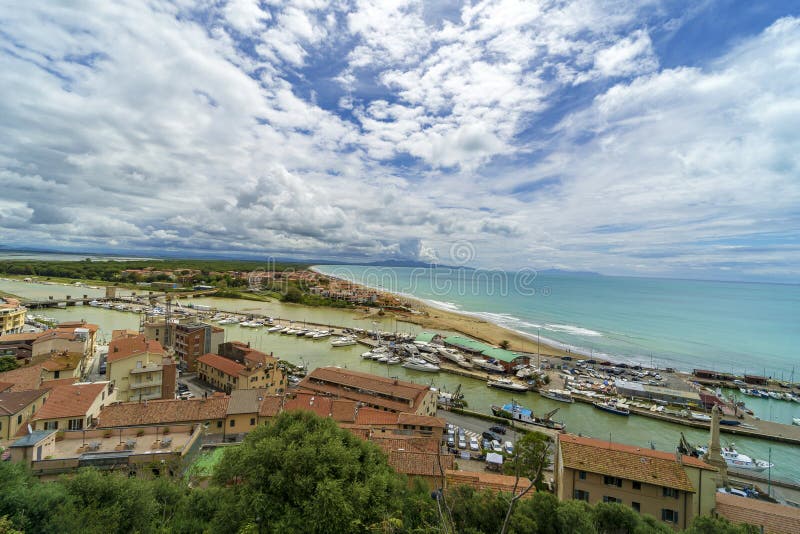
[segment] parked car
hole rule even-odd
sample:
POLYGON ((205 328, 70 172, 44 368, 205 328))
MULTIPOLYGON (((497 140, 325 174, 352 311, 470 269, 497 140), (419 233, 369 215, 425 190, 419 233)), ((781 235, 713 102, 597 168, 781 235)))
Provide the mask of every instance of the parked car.
POLYGON ((473 437, 470 439, 469 446, 470 450, 475 451, 479 451, 480 449, 479 444, 477 438, 473 437))
POLYGON ((452 436, 455 432, 455 428, 453 424, 448 423, 447 426, 447 433, 452 436))
POLYGON ((514 447, 512 442, 510 441, 506 441, 504 445, 504 450, 506 453, 510 455, 514 453, 514 447))
POLYGON ((458 448, 461 449, 465 449, 467 448, 467 444, 464 438, 460 436, 459 435, 458 442, 458 448))
POLYGON ((497 435, 491 432, 487 431, 486 431, 482 433, 482 437, 490 441, 499 441, 500 439, 497 435))
POLYGON ((106 374, 107 368, 107 366, 105 362, 101 362, 103 363, 100 363, 98 369, 98 373, 102 375, 106 374))
POLYGON ((506 431, 505 427, 499 425, 495 425, 495 426, 490 427, 490 430, 498 434, 505 435, 506 431))
POLYGON ((451 435, 447 437, 447 446, 450 447, 454 447, 455 445, 455 440, 453 436, 451 435))
POLYGON ((502 448, 500 441, 496 440, 491 441, 492 449, 492 450, 497 453, 501 453, 503 449, 502 448))
POLYGON ((178 382, 177 387, 178 391, 181 392, 185 391, 189 391, 189 390, 188 386, 184 383, 182 383, 178 382))
POLYGON ((482 448, 485 450, 490 450, 492 449, 491 445, 491 441, 487 439, 483 439, 482 444, 482 448))
POLYGON ((194 397, 193 393, 189 391, 185 391, 180 393, 179 392, 178 398, 186 400, 194 397))

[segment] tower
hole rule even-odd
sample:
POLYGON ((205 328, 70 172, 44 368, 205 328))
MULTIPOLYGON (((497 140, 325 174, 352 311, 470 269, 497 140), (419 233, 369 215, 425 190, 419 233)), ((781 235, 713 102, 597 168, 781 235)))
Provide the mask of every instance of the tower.
POLYGON ((710 429, 710 440, 708 450, 704 460, 711 465, 719 469, 721 486, 728 486, 727 469, 727 465, 721 453, 720 438, 720 408, 715 404, 712 410, 712 417, 710 429))

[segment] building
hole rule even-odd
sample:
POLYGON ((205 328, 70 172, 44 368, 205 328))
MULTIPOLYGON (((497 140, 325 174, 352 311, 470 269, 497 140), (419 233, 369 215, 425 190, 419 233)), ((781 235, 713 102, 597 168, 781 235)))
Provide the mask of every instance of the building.
POLYGON ((734 523, 754 525, 761 532, 767 534, 795 534, 800 532, 800 508, 767 502, 762 500, 747 498, 725 493, 717 493, 715 514, 734 523))
POLYGON ((479 355, 483 357, 493 359, 503 366, 506 372, 510 372, 514 366, 528 362, 529 356, 520 355, 511 351, 500 348, 496 348, 481 342, 461 336, 447 336, 443 341, 446 346, 455 348, 472 355, 479 355))
POLYGON ((385 411, 400 412, 422 415, 436 415, 436 396, 429 386, 374 375, 337 367, 321 367, 314 370, 298 384, 298 390, 315 393, 333 395, 339 398, 354 400, 362 405, 385 411))
POLYGON ((196 372, 196 359, 201 355, 212 352, 216 352, 220 344, 224 342, 225 330, 219 327, 198 322, 171 324, 170 340, 167 340, 167 330, 165 320, 159 319, 145 324, 143 330, 146 339, 158 341, 165 346, 172 346, 176 357, 183 369, 192 372, 196 372))
POLYGON ((54 430, 38 430, 21 437, 10 446, 11 460, 27 464, 34 475, 48 480, 83 467, 91 467, 106 471, 117 471, 130 476, 152 477, 165 475, 176 476, 182 474, 182 467, 186 466, 199 448, 204 430, 201 425, 170 425, 165 427, 121 429, 112 431, 96 430, 58 432, 54 430))
POLYGON ((84 359, 83 354, 65 351, 60 353, 51 353, 48 359, 41 363, 43 381, 50 380, 58 380, 64 378, 71 378, 78 379, 82 376, 84 369, 84 359))
POLYGON ((42 364, 36 364, 0 373, 0 382, 12 384, 9 391, 23 391, 39 389, 42 384, 42 377, 43 371, 42 364))
POLYGON ((54 329, 58 331, 74 333, 82 337, 86 336, 87 342, 87 348, 86 355, 89 356, 93 355, 96 348, 97 333, 100 327, 96 324, 88 323, 82 320, 83 321, 71 321, 59 323, 54 329))
POLYGON ((185 400, 177 399, 122 403, 109 405, 102 410, 97 424, 98 428, 116 428, 139 427, 180 424, 195 424, 206 425, 209 433, 223 433, 225 420, 229 401, 229 397, 221 394, 216 394, 210 397, 185 400))
MULTIPOLYGON (((450 469, 445 472, 447 487, 462 485, 470 486, 478 490, 492 490, 498 492, 502 492, 520 494, 531 485, 531 480, 521 476, 518 482, 515 476, 484 472, 459 471, 450 469)), ((535 492, 535 488, 533 488, 525 495, 524 499, 533 496, 535 492)))
POLYGON ((262 403, 268 395, 267 391, 262 389, 238 389, 231 392, 226 413, 225 430, 225 435, 234 435, 238 434, 243 435, 254 429, 259 423, 259 414, 262 403))
POLYGON ((21 333, 25 322, 26 308, 20 305, 19 299, 7 297, 0 297, 0 336, 11 334, 16 334, 21 333))
POLYGON ((164 349, 159 342, 146 340, 144 334, 122 335, 111 340, 107 358, 107 378, 113 384, 118 400, 124 402, 133 400, 174 399, 177 386, 177 367, 173 359, 165 355, 164 349))
POLYGON ((12 438, 27 424, 29 419, 41 408, 50 394, 50 390, 48 389, 21 391, 11 391, 10 388, 0 393, 0 440, 6 440, 12 438))
POLYGON ((103 407, 114 402, 116 398, 109 382, 97 382, 58 386, 52 389, 50 394, 44 405, 31 419, 31 426, 36 430, 82 430, 94 427, 98 417, 103 407))
POLYGON ((652 386, 640 382, 615 380, 615 387, 618 394, 626 397, 643 399, 663 402, 671 404, 694 407, 704 406, 703 401, 698 393, 694 391, 689 391, 677 390, 659 386, 652 386))
POLYGON ((32 343, 33 351, 33 361, 38 363, 47 359, 53 354, 66 352, 77 354, 84 358, 89 352, 89 342, 88 335, 81 333, 63 331, 52 329, 41 333, 37 339, 32 343))
POLYGON ((33 343, 41 334, 41 332, 23 332, 25 333, 11 334, 0 336, 0 356, 14 356, 20 364, 26 364, 31 362, 33 351, 33 343))
POLYGON ((618 502, 630 506, 638 512, 651 515, 676 529, 686 529, 697 515, 709 515, 715 506, 715 495, 719 476, 717 469, 696 458, 568 434, 558 436, 558 444, 554 459, 554 470, 556 493, 560 500, 571 499, 583 500, 593 504, 600 502, 618 502))
POLYGON ((276 358, 257 351, 251 350, 243 355, 241 362, 230 358, 211 353, 205 354, 196 360, 199 378, 219 390, 228 393, 238 389, 262 389, 269 395, 281 393, 286 389, 286 378, 284 370, 279 366, 276 358))
POLYGON ((443 454, 438 452, 421 452, 409 450, 397 449, 388 451, 388 463, 396 472, 422 480, 432 489, 444 487, 445 483, 445 475, 447 471, 454 469, 454 456, 450 454, 443 454))

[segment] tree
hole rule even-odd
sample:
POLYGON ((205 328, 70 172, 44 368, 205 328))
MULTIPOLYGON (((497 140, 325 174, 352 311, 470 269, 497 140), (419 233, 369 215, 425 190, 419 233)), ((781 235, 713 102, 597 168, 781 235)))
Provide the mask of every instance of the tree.
POLYGON ((234 449, 227 449, 212 478, 217 485, 228 487, 236 497, 240 528, 274 532, 356 532, 400 514, 406 484, 387 464, 386 457, 379 448, 338 427, 330 418, 321 418, 309 412, 293 412, 280 414, 270 424, 258 427, 249 433, 242 445, 234 449))
POLYGON ((300 303, 303 299, 303 294, 297 287, 293 286, 289 286, 284 294, 283 293, 282 300, 285 302, 300 303))
POLYGON ((724 518, 707 516, 698 516, 692 523, 690 527, 685 530, 686 534, 755 534, 759 532, 758 528, 752 525, 740 524, 733 524, 724 518))
POLYGON ((507 474, 515 476, 514 490, 508 506, 501 530, 501 534, 506 534, 510 519, 517 501, 535 487, 539 489, 543 489, 543 473, 550 463, 551 443, 549 437, 539 432, 530 432, 517 441, 513 458, 505 462, 504 469, 507 474), (518 493, 519 482, 522 477, 526 477, 530 479, 528 486, 518 493))
POLYGON ((510 342, 509 341, 504 339, 504 340, 501 341, 499 345, 501 349, 508 350, 510 346, 510 342))
POLYGON ((632 534, 640 523, 640 515, 630 507, 619 503, 599 503, 594 506, 593 512, 595 524, 599 532, 606 534, 632 534))
POLYGON ((14 356, 0 356, 0 372, 3 372, 13 370, 19 367, 19 364, 14 356))

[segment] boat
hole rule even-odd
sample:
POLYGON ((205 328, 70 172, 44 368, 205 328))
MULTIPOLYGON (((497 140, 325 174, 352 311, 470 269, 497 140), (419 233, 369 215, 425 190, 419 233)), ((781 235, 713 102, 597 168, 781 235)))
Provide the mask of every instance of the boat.
POLYGON ((551 390, 542 390, 539 392, 541 396, 549 399, 561 402, 570 403, 574 402, 571 391, 563 390, 553 389, 551 390))
POLYGON ((312 339, 322 339, 331 336, 331 331, 320 331, 318 332, 312 336, 312 339))
POLYGON ((722 425, 729 426, 737 426, 741 425, 741 421, 737 420, 726 419, 722 419, 718 422, 722 425))
POLYGON ((368 351, 363 353, 362 352, 361 357, 363 359, 372 359, 373 354, 372 351, 368 351))
POLYGON ((418 357, 432 364, 437 365, 440 363, 440 359, 433 353, 425 352, 420 352, 419 356, 418 357))
POLYGON ((497 378, 496 380, 487 380, 487 386, 495 388, 500 389, 517 392, 527 392, 529 388, 527 385, 516 383, 511 380, 507 378, 497 378))
POLYGON ((356 338, 344 336, 346 337, 341 337, 331 340, 331 345, 334 347, 339 347, 348 346, 356 344, 356 338))
POLYGON ((88 304, 93 307, 97 307, 101 305, 101 302, 95 299, 95 300, 90 301, 88 304))
POLYGON ((385 363, 388 365, 395 365, 401 363, 401 358, 396 356, 391 356, 393 357, 389 357, 385 363))
POLYGON ((474 357, 476 358, 472 358, 472 363, 479 367, 488 371, 495 372, 503 372, 505 367, 495 362, 479 357, 474 357))
MULTIPOLYGON (((728 467, 736 469, 757 472, 761 472, 767 469, 774 467, 774 463, 770 463, 766 461, 752 458, 744 454, 738 452, 735 448, 733 444, 729 446, 721 448, 721 455, 725 460, 728 467)), ((707 447, 697 447, 697 451, 703 455, 707 454, 707 447)))
POLYGON ((793 418, 792 420, 792 424, 798 426, 800 426, 800 418, 793 418))
POLYGON ((437 366, 419 358, 412 357, 407 359, 402 365, 402 367, 409 369, 426 372, 437 372, 441 369, 437 366))
POLYGON ((267 332, 277 332, 283 329, 285 327, 278 325, 274 326, 273 326, 267 329, 267 332))
POLYGON ((697 421, 705 422, 709 422, 711 421, 711 417, 709 415, 701 413, 695 412, 689 412, 689 415, 690 419, 697 421))
POLYGON ((624 404, 608 401, 597 401, 592 403, 595 407, 601 410, 617 415, 628 416, 630 412, 629 408, 624 404))
POLYGON ((513 400, 512 403, 506 404, 502 406, 492 405, 491 410, 496 417, 500 417, 533 425, 540 426, 560 431, 564 431, 566 427, 564 423, 552 420, 550 417, 555 412, 551 412, 544 417, 540 418, 536 417, 530 409, 521 406, 513 400))

